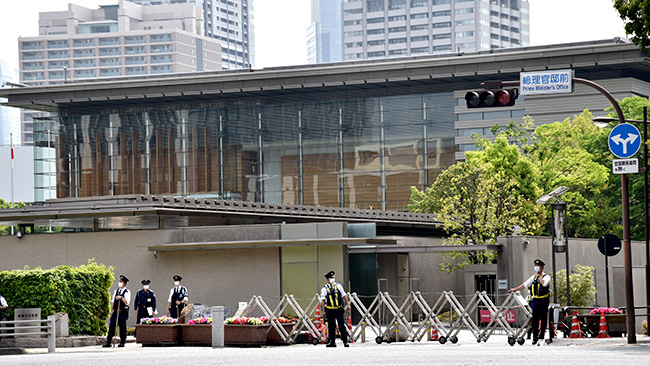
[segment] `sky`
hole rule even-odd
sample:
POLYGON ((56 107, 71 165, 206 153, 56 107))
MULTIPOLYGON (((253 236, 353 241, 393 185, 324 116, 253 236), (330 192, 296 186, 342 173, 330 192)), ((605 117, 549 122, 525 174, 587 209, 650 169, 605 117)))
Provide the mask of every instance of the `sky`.
MULTIPOLYGON (((623 22, 613 8, 613 0, 529 0, 530 6, 531 46, 626 37, 623 27, 623 22)), ((306 30, 310 22, 310 0, 254 0, 255 52, 255 68, 302 64, 306 63, 306 30)), ((92 8, 106 4, 117 4, 116 0, 2 0, 3 19, 0 23, 0 57, 17 66, 18 54, 17 37, 38 36, 38 13, 44 11, 65 11, 69 2, 92 8)))

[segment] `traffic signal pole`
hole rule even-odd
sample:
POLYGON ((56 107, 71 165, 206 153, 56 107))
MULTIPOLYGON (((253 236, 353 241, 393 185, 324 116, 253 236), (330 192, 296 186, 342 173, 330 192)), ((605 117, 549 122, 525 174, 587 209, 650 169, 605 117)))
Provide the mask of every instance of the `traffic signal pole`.
MULTIPOLYGON (((627 174, 621 174, 622 208, 623 234, 624 266, 625 271, 626 313, 627 338, 628 344, 636 344, 635 314, 632 269, 631 248, 630 233, 629 204, 628 179, 627 174)), ((616 99, 604 88, 598 84, 589 80, 573 77, 573 82, 579 84, 585 85, 595 89, 608 99, 614 108, 620 124, 626 124, 623 113, 616 99)), ((498 81, 500 87, 516 87, 520 86, 520 81, 498 81)), ((492 81, 481 83, 482 88, 492 88, 498 82, 492 81)), ((569 268, 567 268, 567 278, 569 274, 569 268)))

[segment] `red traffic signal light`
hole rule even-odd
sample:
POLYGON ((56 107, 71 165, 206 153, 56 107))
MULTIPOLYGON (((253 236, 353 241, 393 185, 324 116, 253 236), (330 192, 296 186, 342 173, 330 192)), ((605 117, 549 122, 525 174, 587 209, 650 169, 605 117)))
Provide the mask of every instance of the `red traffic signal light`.
POLYGON ((467 108, 481 108, 494 107, 513 106, 518 96, 518 89, 515 88, 511 89, 484 90, 476 91, 471 91, 466 93, 465 97, 467 108))

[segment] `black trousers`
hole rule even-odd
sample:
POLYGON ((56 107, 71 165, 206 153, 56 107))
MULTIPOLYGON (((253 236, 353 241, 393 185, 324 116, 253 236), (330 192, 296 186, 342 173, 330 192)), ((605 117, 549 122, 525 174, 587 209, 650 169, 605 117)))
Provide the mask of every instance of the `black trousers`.
POLYGON ((172 302, 171 306, 170 304, 170 317, 178 319, 180 317, 181 313, 185 306, 185 303, 181 303, 180 305, 176 305, 175 302, 172 302))
POLYGON ((347 329, 344 317, 344 308, 336 309, 327 309, 326 307, 325 311, 327 319, 328 325, 328 337, 330 342, 335 342, 336 330, 336 322, 338 322, 338 326, 341 338, 344 343, 347 343, 348 339, 347 329))
POLYGON ((545 298, 537 299, 534 298, 531 302, 532 312, 532 332, 534 340, 544 339, 548 317, 548 309, 550 301, 550 296, 545 298))
MULTIPOLYGON (((126 342, 127 336, 127 328, 126 324, 128 317, 128 310, 120 311, 118 324, 119 326, 119 333, 120 340, 122 344, 126 342)), ((109 323, 109 329, 107 337, 107 343, 111 343, 112 340, 115 335, 116 320, 117 316, 117 311, 114 311, 110 318, 109 323)))

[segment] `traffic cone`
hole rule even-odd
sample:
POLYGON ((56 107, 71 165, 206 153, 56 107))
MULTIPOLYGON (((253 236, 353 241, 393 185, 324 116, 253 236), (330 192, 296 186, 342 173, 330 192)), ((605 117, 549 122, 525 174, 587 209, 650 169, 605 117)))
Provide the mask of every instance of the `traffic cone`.
POLYGON ((322 324, 320 311, 320 307, 317 307, 316 309, 314 321, 314 324, 316 328, 320 329, 320 328, 322 324))
POLYGON ((352 339, 352 329, 351 314, 349 314, 347 322, 347 327, 348 339, 350 343, 354 343, 354 341, 352 339))
POLYGON ((439 337, 437 328, 432 323, 431 330, 431 341, 435 341, 439 340, 439 337))
POLYGON ((581 333, 580 326, 579 322, 577 318, 577 311, 574 311, 572 322, 571 332, 569 338, 583 338, 581 333))
POLYGON ((599 333, 597 337, 595 338, 612 338, 608 335, 608 331, 606 321, 604 314, 605 313, 601 311, 600 323, 599 328, 599 333))

